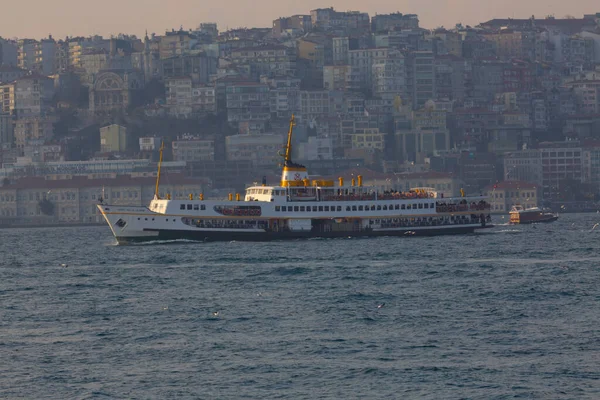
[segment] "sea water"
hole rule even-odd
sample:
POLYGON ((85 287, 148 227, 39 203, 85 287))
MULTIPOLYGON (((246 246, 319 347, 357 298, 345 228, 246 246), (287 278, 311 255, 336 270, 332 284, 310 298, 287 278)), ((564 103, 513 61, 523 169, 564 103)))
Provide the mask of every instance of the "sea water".
POLYGON ((208 243, 180 242, 117 246, 107 227, 0 230, 2 254, 0 272, 0 398, 53 399, 135 398, 254 399, 455 399, 555 398, 600 399, 600 238, 600 214, 566 215, 551 224, 496 227, 473 235, 423 238, 322 239, 260 243, 236 242, 208 243))

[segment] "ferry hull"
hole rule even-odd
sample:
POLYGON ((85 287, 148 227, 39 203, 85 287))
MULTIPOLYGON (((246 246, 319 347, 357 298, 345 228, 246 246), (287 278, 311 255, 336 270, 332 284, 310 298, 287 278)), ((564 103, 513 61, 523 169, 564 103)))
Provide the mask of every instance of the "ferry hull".
POLYGON ((484 227, 480 226, 467 226, 428 228, 409 228, 401 230, 370 230, 354 231, 322 232, 304 231, 294 232, 290 231, 282 232, 237 232, 215 231, 163 230, 149 230, 138 236, 115 236, 119 244, 128 244, 155 241, 170 241, 185 240, 203 242, 232 241, 254 241, 258 242, 280 240, 288 240, 316 238, 379 237, 392 236, 399 237, 432 236, 467 234, 472 234, 478 229, 494 227, 489 224, 484 227))

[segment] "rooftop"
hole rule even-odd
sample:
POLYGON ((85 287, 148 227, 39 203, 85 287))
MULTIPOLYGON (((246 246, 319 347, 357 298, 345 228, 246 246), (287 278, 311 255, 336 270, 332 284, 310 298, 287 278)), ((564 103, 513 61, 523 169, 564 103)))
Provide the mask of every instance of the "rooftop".
POLYGON ((503 181, 501 182, 497 182, 496 184, 487 186, 484 190, 509 190, 530 189, 537 189, 537 185, 528 182, 520 181, 503 181))

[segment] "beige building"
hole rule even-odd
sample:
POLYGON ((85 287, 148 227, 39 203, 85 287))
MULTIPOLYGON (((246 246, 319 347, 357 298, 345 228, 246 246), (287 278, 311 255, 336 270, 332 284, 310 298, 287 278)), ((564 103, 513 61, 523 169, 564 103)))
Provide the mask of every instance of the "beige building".
POLYGON ((126 148, 127 138, 127 130, 125 127, 115 124, 114 124, 101 128, 100 129, 101 152, 125 152, 126 148))
POLYGON ((525 208, 538 207, 538 186, 532 183, 516 181, 505 181, 486 188, 486 193, 488 197, 488 201, 491 205, 491 213, 508 213, 514 205, 520 205, 525 208))
POLYGON ((383 150, 385 146, 385 134, 379 132, 379 129, 375 128, 366 128, 363 133, 358 133, 351 135, 352 141, 352 149, 363 149, 365 148, 383 150))

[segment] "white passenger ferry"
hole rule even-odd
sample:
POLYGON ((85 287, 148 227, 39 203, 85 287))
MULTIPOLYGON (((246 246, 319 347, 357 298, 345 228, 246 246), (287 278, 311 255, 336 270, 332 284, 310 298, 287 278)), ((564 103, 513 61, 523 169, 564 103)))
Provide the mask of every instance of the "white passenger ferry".
POLYGON ((148 207, 98 204, 100 211, 120 244, 139 241, 189 239, 202 241, 235 240, 256 241, 320 237, 439 235, 472 233, 477 229, 491 227, 490 208, 484 196, 444 198, 431 188, 416 188, 407 192, 378 192, 375 188, 363 186, 361 176, 346 185, 341 177, 337 182, 326 180, 310 180, 305 167, 291 161, 291 148, 294 120, 293 115, 290 123, 280 186, 255 185, 246 189, 245 197, 229 195, 229 200, 204 200, 203 195, 196 199, 191 196, 186 200, 159 197, 160 166, 162 161, 162 147, 154 199, 148 207))

